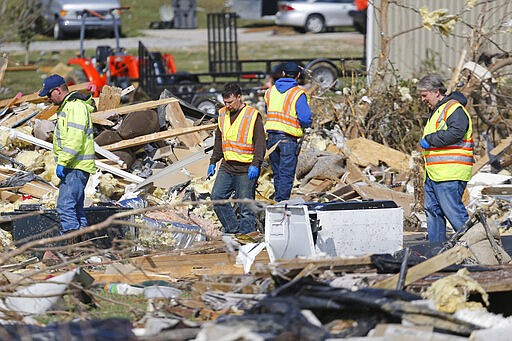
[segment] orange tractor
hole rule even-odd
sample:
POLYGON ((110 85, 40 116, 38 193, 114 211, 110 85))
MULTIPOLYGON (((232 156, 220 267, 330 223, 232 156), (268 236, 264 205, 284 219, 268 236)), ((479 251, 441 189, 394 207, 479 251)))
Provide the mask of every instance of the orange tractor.
MULTIPOLYGON (((70 84, 84 82, 88 82, 91 84, 95 98, 99 95, 104 85, 113 85, 121 88, 125 88, 131 85, 133 81, 137 81, 140 75, 138 57, 126 53, 124 49, 120 47, 119 16, 121 11, 129 9, 129 7, 121 7, 109 9, 109 18, 102 15, 94 11, 85 9, 82 12, 82 22, 80 34, 80 56, 68 60, 68 65, 76 65, 81 68, 73 70, 67 77, 70 84), (116 43, 116 49, 106 45, 97 46, 95 56, 90 58, 86 58, 84 49, 85 27, 85 23, 86 17, 91 15, 98 17, 103 20, 113 20, 116 43)), ((161 54, 161 58, 162 64, 158 66, 164 70, 158 70, 167 74, 172 74, 176 73, 176 69, 173 56, 170 54, 161 54)))

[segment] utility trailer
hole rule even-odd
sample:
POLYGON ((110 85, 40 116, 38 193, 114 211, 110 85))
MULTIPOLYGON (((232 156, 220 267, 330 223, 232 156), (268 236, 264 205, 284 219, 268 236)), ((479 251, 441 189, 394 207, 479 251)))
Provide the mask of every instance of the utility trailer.
POLYGON ((172 74, 166 74, 160 56, 156 53, 148 51, 143 44, 139 41, 139 67, 140 73, 139 88, 155 100, 165 88, 180 98, 205 111, 215 111, 215 104, 219 96, 218 88, 227 81, 237 81, 245 92, 258 91, 264 88, 264 81, 271 72, 273 67, 278 64, 291 61, 298 63, 305 71, 308 80, 319 83, 320 87, 332 87, 339 77, 358 75, 364 72, 361 67, 364 63, 364 58, 319 58, 314 60, 303 58, 293 58, 255 59, 241 60, 238 55, 237 18, 236 13, 209 13, 207 17, 208 33, 208 72, 200 73, 177 72, 172 74), (162 65, 161 69, 155 65, 162 65))

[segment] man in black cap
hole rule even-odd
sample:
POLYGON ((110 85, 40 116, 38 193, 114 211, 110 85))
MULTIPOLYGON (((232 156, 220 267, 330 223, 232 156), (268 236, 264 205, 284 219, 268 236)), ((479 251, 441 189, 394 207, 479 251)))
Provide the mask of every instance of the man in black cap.
POLYGON ((57 202, 57 211, 60 217, 62 233, 72 232, 88 225, 84 210, 85 188, 90 175, 96 173, 93 131, 91 113, 94 109, 92 97, 81 94, 75 91, 70 92, 63 77, 55 73, 44 80, 42 89, 39 93, 39 97, 47 97, 49 101, 58 106, 57 113, 57 120, 53 136, 53 149, 57 165, 56 172, 61 181, 59 188, 59 194, 57 202))
POLYGON ((270 155, 270 163, 273 173, 273 179, 275 191, 274 200, 278 202, 289 199, 293 185, 298 157, 299 145, 298 141, 303 135, 303 128, 308 128, 311 124, 311 113, 306 95, 303 89, 298 86, 297 80, 300 76, 300 69, 296 62, 289 62, 284 65, 282 74, 282 78, 279 78, 272 87, 267 90, 264 96, 267 110, 266 122, 265 128, 268 134, 267 149, 269 149, 277 143, 280 143, 270 155))

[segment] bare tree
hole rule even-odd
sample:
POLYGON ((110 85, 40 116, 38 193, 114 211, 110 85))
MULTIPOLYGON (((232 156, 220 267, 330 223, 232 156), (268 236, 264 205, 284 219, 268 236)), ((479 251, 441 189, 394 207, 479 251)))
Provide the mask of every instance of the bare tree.
POLYGON ((39 1, 29 0, 2 0, 0 3, 0 16, 5 20, 6 28, 2 33, 1 42, 11 40, 17 40, 21 42, 25 49, 25 64, 29 64, 29 57, 30 45, 37 33, 37 24, 40 18, 40 5, 39 1))

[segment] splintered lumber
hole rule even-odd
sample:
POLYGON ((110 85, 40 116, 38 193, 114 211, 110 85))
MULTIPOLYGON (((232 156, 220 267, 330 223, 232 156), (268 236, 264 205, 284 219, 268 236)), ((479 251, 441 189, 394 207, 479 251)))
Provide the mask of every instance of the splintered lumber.
POLYGON ((361 137, 347 141, 347 146, 350 151, 349 158, 356 164, 365 167, 371 164, 377 166, 382 162, 402 173, 409 173, 409 156, 406 154, 391 148, 370 140, 361 137))
POLYGON ((92 113, 92 117, 94 124, 98 121, 106 120, 113 115, 124 115, 132 112, 144 110, 157 107, 161 105, 165 105, 171 103, 179 101, 177 98, 166 98, 164 99, 144 102, 131 105, 125 106, 119 108, 92 113))
POLYGON ((269 265, 269 268, 282 270, 286 270, 290 275, 298 274, 304 271, 308 273, 312 269, 317 272, 320 271, 324 271, 328 269, 335 272, 343 272, 354 269, 368 268, 373 265, 370 256, 365 256, 350 258, 343 258, 313 259, 280 259, 269 265))
MULTIPOLYGON (((489 152, 492 155, 496 156, 505 151, 512 146, 512 135, 501 141, 498 145, 489 152)), ((489 162, 490 162, 490 159, 488 154, 487 154, 481 158, 473 165, 472 174, 472 175, 476 174, 479 170, 489 162)))
POLYGON ((210 124, 194 127, 182 128, 163 131, 133 138, 133 139, 126 140, 115 143, 109 145, 103 146, 104 149, 112 151, 124 149, 130 147, 141 145, 165 139, 184 135, 194 133, 200 131, 213 129, 218 125, 214 124, 210 124))
MULTIPOLYGON (((11 137, 20 139, 26 141, 43 148, 50 150, 54 149, 53 148, 52 144, 43 140, 37 138, 31 135, 26 134, 15 130, 10 128, 0 126, 0 129, 10 132, 11 137)), ((100 169, 106 171, 130 181, 134 183, 140 183, 145 180, 140 177, 125 171, 116 168, 99 161, 95 161, 96 166, 100 169)))
MULTIPOLYGON (((17 189, 21 193, 30 195, 33 197, 38 198, 42 198, 46 194, 51 191, 55 190, 56 188, 49 184, 35 180, 30 181, 24 184, 24 185, 17 189)), ((0 181, 6 180, 16 173, 12 170, 0 169, 0 181)))
POLYGON ((104 111, 112 109, 120 108, 121 99, 121 95, 122 89, 118 87, 105 85, 102 89, 99 98, 98 111, 104 111))
MULTIPOLYGON (((89 272, 96 282, 118 282, 135 283, 150 279, 161 279, 168 280, 178 278, 182 278, 195 277, 203 275, 217 275, 221 274, 232 275, 243 275, 243 267, 240 265, 235 265, 235 255, 230 256, 228 253, 218 253, 214 254, 186 255, 177 256, 173 255, 149 255, 130 259, 131 264, 141 270, 125 273, 121 272, 118 274, 110 274, 89 272)), ((267 252, 261 252, 256 259, 257 262, 269 262, 267 252)))
MULTIPOLYGON (((173 103, 169 103, 166 107, 166 116, 172 127, 175 129, 185 128, 192 127, 193 123, 185 117, 185 116, 178 101, 173 103)), ((179 139, 186 146, 190 148, 196 146, 200 144, 202 140, 198 133, 193 133, 181 136, 179 139)))
MULTIPOLYGON (((38 103, 44 102, 47 101, 47 98, 38 96, 38 90, 37 92, 23 96, 19 99, 19 103, 25 102, 38 103)), ((68 87, 70 91, 81 91, 88 90, 89 86, 89 83, 82 83, 78 84, 69 86, 68 87)), ((0 107, 5 106, 8 102, 10 100, 1 100, 0 103, 0 107)))
MULTIPOLYGON (((483 271, 470 271, 468 275, 470 277, 479 283, 486 292, 510 292, 512 289, 512 264, 499 265, 485 266, 483 271)), ((430 276, 415 282, 408 286, 407 290, 413 292, 420 292, 431 286, 433 282, 443 277, 450 275, 454 273, 441 272, 437 272, 430 276)))
MULTIPOLYGON (((407 272, 404 283, 405 287, 406 286, 433 273, 441 270, 451 265, 459 263, 473 255, 471 253, 467 247, 457 246, 446 251, 410 268, 407 272)), ((399 278, 400 274, 396 274, 374 284, 372 287, 376 288, 391 289, 395 289, 399 278)))

